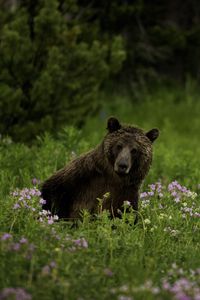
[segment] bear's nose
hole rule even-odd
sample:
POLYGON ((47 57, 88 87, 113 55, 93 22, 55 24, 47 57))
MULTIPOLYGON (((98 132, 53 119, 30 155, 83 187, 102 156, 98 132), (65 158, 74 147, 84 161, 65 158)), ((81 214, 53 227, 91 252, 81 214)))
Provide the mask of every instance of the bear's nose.
POLYGON ((128 169, 128 165, 125 163, 119 163, 118 166, 118 171, 121 173, 126 173, 127 169, 128 169))

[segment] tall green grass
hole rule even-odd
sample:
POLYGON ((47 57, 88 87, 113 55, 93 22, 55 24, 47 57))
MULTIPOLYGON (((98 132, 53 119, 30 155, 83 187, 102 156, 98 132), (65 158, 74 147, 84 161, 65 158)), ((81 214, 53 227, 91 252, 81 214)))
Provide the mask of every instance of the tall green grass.
POLYGON ((101 113, 88 121, 81 133, 73 128, 65 128, 56 139, 47 134, 41 138, 30 148, 23 144, 15 144, 8 138, 1 140, 0 145, 0 276, 0 299, 77 299, 115 299, 119 300, 144 299, 199 299, 200 256, 199 251, 199 224, 200 144, 199 134, 200 124, 200 102, 198 92, 189 85, 183 90, 176 90, 159 89, 150 94, 145 93, 139 101, 126 95, 103 96, 101 113), (106 131, 106 117, 113 114, 125 123, 135 124, 147 130, 156 127, 160 129, 160 136, 154 145, 154 158, 152 168, 144 183, 142 191, 153 192, 141 198, 139 224, 133 225, 134 213, 123 213, 122 219, 110 220, 107 212, 100 213, 95 221, 91 221, 88 213, 84 212, 83 220, 75 228, 72 223, 60 221, 49 225, 47 218, 40 222, 40 217, 38 213, 40 196, 32 195, 26 201, 30 207, 28 208, 19 200, 19 196, 10 195, 13 190, 28 188, 27 193, 31 193, 33 178, 42 181, 67 163, 76 155, 86 151, 101 141, 106 131), (180 184, 174 183, 174 190, 168 185, 176 179, 180 184), (16 203, 22 203, 20 208, 14 209, 16 203), (155 188, 148 185, 159 181, 155 188), (160 184, 162 191, 157 190, 160 184))

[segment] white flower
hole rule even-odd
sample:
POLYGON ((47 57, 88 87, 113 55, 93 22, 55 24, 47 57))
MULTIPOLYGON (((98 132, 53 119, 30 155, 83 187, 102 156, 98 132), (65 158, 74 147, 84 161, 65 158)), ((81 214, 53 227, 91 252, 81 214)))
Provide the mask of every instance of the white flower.
POLYGON ((130 206, 131 205, 130 201, 124 201, 124 205, 126 206, 130 206))
POLYGON ((152 222, 148 219, 145 219, 144 222, 146 224, 150 224, 152 222))
POLYGON ((163 213, 160 213, 159 218, 160 219, 165 219, 163 218, 168 216, 167 215, 163 213))

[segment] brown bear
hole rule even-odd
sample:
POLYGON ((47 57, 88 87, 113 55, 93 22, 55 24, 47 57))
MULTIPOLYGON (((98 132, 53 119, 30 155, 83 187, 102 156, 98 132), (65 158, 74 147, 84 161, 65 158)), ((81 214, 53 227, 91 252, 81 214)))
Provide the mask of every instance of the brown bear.
POLYGON ((124 201, 129 201, 134 210, 138 210, 139 189, 143 180, 148 173, 152 160, 152 144, 159 134, 158 129, 152 129, 146 133, 141 129, 131 126, 121 125, 116 118, 112 117, 108 119, 107 126, 108 132, 102 142, 96 148, 81 156, 75 159, 62 169, 58 171, 43 183, 42 190, 42 196, 46 203, 43 208, 59 216, 59 218, 74 219, 79 218, 81 210, 86 209, 92 214, 98 211, 98 202, 97 198, 102 198, 105 193, 109 192, 110 196, 104 201, 102 209, 107 209, 113 217, 118 215, 118 211, 122 209, 124 201))

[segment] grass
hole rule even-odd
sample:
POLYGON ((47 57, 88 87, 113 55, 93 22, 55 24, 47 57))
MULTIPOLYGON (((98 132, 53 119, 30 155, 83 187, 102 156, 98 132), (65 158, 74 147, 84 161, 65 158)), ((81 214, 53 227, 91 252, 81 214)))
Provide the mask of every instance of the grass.
POLYGON ((199 130, 200 126, 198 93, 188 86, 182 91, 160 89, 151 94, 143 94, 144 100, 138 102, 126 95, 107 97, 103 102, 102 110, 98 117, 91 118, 81 133, 72 128, 65 128, 55 140, 47 134, 42 138, 38 138, 37 143, 30 148, 22 144, 14 144, 8 138, 0 141, 0 163, 1 167, 0 184, 0 299, 77 299, 115 299, 120 300, 143 299, 199 299, 200 295, 199 283, 200 277, 199 231, 200 149, 199 130), (134 214, 125 211, 122 218, 111 220, 106 212, 100 213, 95 221, 91 221, 88 213, 84 212, 83 222, 74 227, 68 222, 54 222, 48 216, 40 215, 40 197, 37 193, 37 180, 31 181, 36 178, 42 181, 65 164, 75 155, 86 151, 98 143, 104 136, 106 117, 113 114, 124 122, 135 124, 147 130, 157 126, 162 133, 154 146, 154 158, 153 165, 141 191, 148 194, 141 194, 140 209, 140 221, 136 226, 132 225, 134 214), (10 194, 17 189, 19 194, 10 194), (18 201, 21 196, 25 202, 18 201), (12 209, 17 203, 20 207, 12 209))

